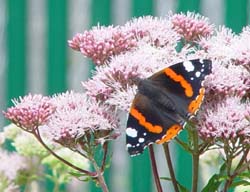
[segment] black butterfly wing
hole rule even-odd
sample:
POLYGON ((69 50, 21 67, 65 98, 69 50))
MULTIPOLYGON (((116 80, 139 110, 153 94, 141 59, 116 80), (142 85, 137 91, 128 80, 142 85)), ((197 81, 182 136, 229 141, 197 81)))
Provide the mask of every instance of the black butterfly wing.
POLYGON ((211 73, 212 64, 210 60, 201 60, 197 59, 195 60, 187 61, 173 65, 158 72, 151 76, 150 78, 140 81, 138 85, 138 92, 136 95, 132 105, 127 123, 126 135, 127 139, 127 148, 130 155, 134 155, 142 153, 145 147, 152 143, 161 143, 166 142, 175 137, 182 128, 186 120, 187 120, 197 112, 202 102, 204 96, 205 90, 202 85, 205 76, 211 73))
POLYGON ((126 136, 127 144, 127 148, 130 155, 136 155, 142 153, 145 147, 152 143, 161 143, 166 142, 170 140, 175 137, 182 127, 178 123, 179 118, 174 111, 164 111, 160 108, 153 102, 145 96, 139 93, 137 93, 131 108, 130 111, 127 123, 126 136))
POLYGON ((205 90, 202 84, 204 80, 205 76, 211 73, 212 68, 212 64, 211 60, 206 60, 197 59, 188 61, 178 63, 167 68, 153 75, 149 79, 151 80, 161 88, 171 100, 175 104, 173 104, 176 108, 176 112, 180 114, 184 119, 188 119, 191 116, 195 115, 199 108, 204 98, 205 90))

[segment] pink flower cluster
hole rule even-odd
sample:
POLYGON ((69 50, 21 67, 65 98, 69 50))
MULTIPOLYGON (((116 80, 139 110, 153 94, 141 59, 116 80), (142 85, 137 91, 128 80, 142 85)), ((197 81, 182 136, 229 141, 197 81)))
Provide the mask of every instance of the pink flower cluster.
POLYGON ((199 113, 199 130, 202 138, 210 137, 214 134, 214 138, 228 139, 232 135, 242 136, 249 128, 244 131, 241 131, 246 124, 246 116, 248 103, 235 102, 235 100, 239 101, 249 95, 250 87, 250 83, 249 72, 245 66, 247 59, 244 60, 245 63, 239 64, 243 54, 249 48, 245 45, 238 48, 242 43, 243 39, 248 42, 249 29, 247 28, 239 35, 234 34, 231 30, 224 27, 214 30, 214 26, 209 23, 208 19, 199 15, 191 13, 187 13, 187 15, 181 14, 172 15, 164 19, 159 19, 150 17, 146 17, 135 19, 120 27, 136 34, 141 34, 141 38, 137 38, 137 44, 135 48, 118 55, 111 57, 106 63, 106 65, 98 66, 92 78, 87 81, 82 83, 87 95, 96 100, 115 107, 123 111, 128 111, 136 91, 136 86, 134 82, 137 78, 146 78, 150 76, 154 73, 170 65, 186 59, 199 58, 210 58, 213 62, 213 70, 212 74, 208 76, 204 84, 206 88, 206 97, 204 106, 199 113), (187 44, 178 52, 174 49, 181 40, 180 36, 184 38, 187 44), (237 124, 239 131, 232 133, 231 127, 236 123, 236 116, 238 117, 237 124), (201 46, 200 50, 194 49, 189 43, 196 42, 201 46), (239 116, 235 115, 237 112, 230 109, 235 109, 239 110, 239 105, 243 111, 239 116), (223 111, 233 111, 229 114, 223 118, 223 111), (218 130, 211 133, 211 127, 218 130), (221 118, 214 118, 215 115, 221 118), (230 117, 232 122, 229 122, 230 117))
POLYGON ((9 181, 14 181, 18 175, 19 172, 23 171, 28 169, 29 167, 27 163, 27 159, 24 157, 14 152, 10 153, 6 151, 2 150, 0 150, 0 162, 1 160, 0 168, 0 172, 1 176, 5 176, 9 181))
POLYGON ((206 87, 207 87, 207 97, 211 97, 211 99, 215 100, 215 95, 224 98, 224 97, 238 95, 236 96, 243 97, 250 89, 249 76, 249 72, 246 70, 241 66, 237 66, 232 63, 229 63, 226 65, 220 62, 214 61, 213 68, 213 73, 207 77, 206 81, 204 82, 206 87))
POLYGON ((103 105, 89 98, 89 100, 86 95, 82 93, 67 92, 56 96, 52 98, 52 99, 56 106, 56 110, 54 114, 53 114, 44 128, 48 133, 53 140, 65 146, 72 147, 76 145, 77 139, 81 138, 85 135, 94 134, 97 132, 107 131, 111 132, 118 128, 118 123, 116 113, 113 109, 108 106, 103 105))
POLYGON ((131 31, 136 34, 137 37, 141 37, 137 39, 158 47, 168 46, 170 48, 174 49, 176 45, 176 42, 180 40, 180 35, 174 30, 172 30, 172 24, 168 17, 160 18, 150 16, 146 16, 144 17, 140 17, 132 20, 126 23, 122 28, 126 31, 131 31))
POLYGON ((195 41, 199 40, 200 37, 205 37, 210 35, 213 33, 214 27, 212 24, 210 24, 207 18, 202 16, 198 14, 195 14, 191 12, 186 13, 188 14, 175 14, 171 17, 171 21, 173 25, 173 29, 177 31, 185 40, 189 42, 191 41, 195 42, 195 41))
POLYGON ((154 73, 158 71, 167 66, 167 62, 173 53, 165 49, 160 49, 150 45, 144 43, 144 45, 135 50, 112 58, 112 59, 108 65, 101 66, 97 67, 94 75, 91 79, 87 81, 82 83, 82 84, 86 91, 86 94, 95 99, 99 101, 114 105, 119 108, 129 110, 129 106, 132 100, 126 98, 131 98, 135 95, 128 94, 128 92, 132 93, 131 87, 134 85, 137 78, 145 78, 150 76, 154 73))
POLYGON ((141 41, 148 42, 156 46, 163 46, 167 45, 173 49, 175 48, 175 44, 181 37, 173 30, 171 30, 171 24, 169 20, 165 19, 161 19, 155 18, 149 16, 147 17, 139 18, 127 23, 123 26, 119 26, 115 27, 111 26, 105 27, 94 27, 90 30, 83 33, 79 33, 74 36, 73 39, 68 41, 70 47, 75 50, 79 51, 85 56, 91 58, 96 65, 102 65, 109 62, 111 56, 119 55, 120 54, 132 50, 140 45, 137 43, 141 41))
POLYGON ((92 30, 77 34, 73 38, 73 39, 68 41, 70 47, 80 52, 87 57, 91 58, 96 65, 101 65, 105 63, 111 56, 116 55, 131 49, 136 46, 136 36, 133 32, 129 31, 124 31, 118 27, 108 26, 110 27, 94 27, 92 30))
POLYGON ((109 138, 111 132, 116 130, 119 125, 117 110, 128 111, 136 91, 136 79, 149 77, 154 73, 164 68, 181 61, 196 58, 210 58, 213 63, 213 71, 204 82, 206 93, 204 104, 199 113, 198 120, 199 133, 202 138, 226 139, 245 136, 249 137, 250 128, 249 123, 249 102, 243 102, 249 100, 250 94, 250 80, 249 69, 250 59, 249 54, 250 46, 250 28, 246 27, 240 35, 234 34, 231 30, 224 27, 214 30, 214 26, 204 17, 198 14, 188 13, 170 15, 165 18, 141 17, 128 22, 122 26, 96 27, 75 36, 69 43, 70 47, 80 52, 94 61, 96 65, 96 70, 93 74, 92 78, 82 84, 86 92, 82 93, 67 92, 50 98, 36 95, 29 95, 14 102, 15 106, 9 109, 4 113, 6 117, 16 124, 28 130, 44 125, 43 128, 48 130, 53 140, 65 146, 72 147, 77 139, 93 133, 98 138, 109 138), (177 52, 176 48, 181 41, 185 44, 177 52))
POLYGON ((206 37, 201 38, 200 42, 199 40, 199 45, 204 49, 209 56, 210 57, 225 63, 231 60, 232 60, 234 53, 232 48, 233 42, 235 42, 236 35, 232 32, 232 30, 223 26, 216 30, 215 31, 214 35, 206 37))
POLYGON ((217 105, 211 106, 211 103, 206 103, 203 107, 204 111, 199 114, 199 125, 198 123, 200 137, 205 140, 210 139, 216 141, 216 139, 223 140, 223 139, 227 140, 236 141, 237 139, 241 139, 241 141, 250 141, 250 122, 246 119, 246 114, 249 114, 250 110, 249 106, 241 102, 241 97, 229 97, 221 100, 217 105))
POLYGON ((42 133, 52 140, 66 146, 71 146, 76 144, 76 140, 86 134, 91 134, 97 132, 111 132, 116 129, 117 129, 118 125, 117 113, 112 107, 102 104, 90 98, 87 98, 86 94, 70 92, 66 92, 52 97, 47 97, 40 95, 32 95, 30 94, 20 99, 20 101, 14 101, 15 106, 8 109, 4 113, 5 117, 28 132, 36 133, 33 131, 41 127, 42 133))
POLYGON ((55 106, 51 102, 49 97, 45 97, 41 95, 34 95, 28 94, 30 95, 24 96, 22 99, 20 96, 19 100, 13 100, 13 102, 15 106, 13 107, 8 108, 6 112, 4 112, 5 117, 11 121, 18 126, 19 126, 26 130, 31 132, 39 126, 43 125, 48 121, 49 117, 53 114, 55 110, 55 106))
POLYGON ((235 40, 233 48, 234 48, 235 52, 235 60, 236 64, 244 66, 249 72, 250 70, 250 44, 247 42, 250 42, 250 27, 248 26, 249 27, 245 27, 242 32, 236 40, 235 40))

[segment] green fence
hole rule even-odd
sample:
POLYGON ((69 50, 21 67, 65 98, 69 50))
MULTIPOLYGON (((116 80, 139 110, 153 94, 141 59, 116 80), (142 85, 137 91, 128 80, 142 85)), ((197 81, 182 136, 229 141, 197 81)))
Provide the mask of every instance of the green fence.
MULTIPOLYGON (((51 94, 64 91, 69 88, 74 88, 72 81, 78 75, 78 79, 83 79, 90 72, 86 67, 85 74, 76 74, 75 75, 73 66, 83 62, 88 66, 85 59, 76 55, 67 45, 67 39, 70 39, 74 33, 82 31, 98 23, 105 25, 122 22, 129 18, 144 15, 164 15, 169 10, 180 12, 191 11, 199 12, 213 18, 217 24, 225 24, 236 32, 240 32, 242 27, 249 24, 250 16, 250 2, 246 0, 234 1, 236 0, 226 0, 222 1, 218 0, 203 1, 195 0, 185 0, 167 1, 159 0, 155 1, 151 0, 134 0, 128 1, 116 0, 112 2, 111 0, 76 0, 72 1, 62 0, 50 0, 44 1, 34 0, 30 1, 24 0, 0 0, 0 8, 5 14, 0 27, 0 37, 2 54, 0 52, 1 84, 1 110, 5 109, 9 105, 12 98, 35 91, 39 91, 45 94, 51 94), (41 7, 37 6, 37 10, 41 12, 40 18, 37 22, 33 20, 33 24, 36 29, 36 33, 41 33, 43 40, 35 37, 31 40, 31 36, 36 35, 31 27, 30 19, 33 18, 32 11, 36 3, 40 3, 41 7), (36 40, 43 46, 37 50, 32 50, 32 47, 36 40), (37 65, 36 62, 42 65, 37 67, 43 71, 32 71, 32 64, 37 65), (37 57, 30 59, 32 51, 37 57), (223 18, 214 18, 214 15, 219 15, 223 18), (41 32, 39 22, 43 27, 41 32), (73 29, 77 24, 78 28, 73 29), (214 3, 215 7, 211 9, 214 3), (71 15, 75 15, 73 19, 71 15)), ((129 180, 122 185, 119 191, 140 192, 149 192, 153 191, 153 184, 150 171, 150 163, 146 154, 131 159, 122 167, 117 166, 109 171, 107 180, 112 186, 115 182, 114 173, 129 169, 128 176, 129 180)), ((177 177, 187 186, 191 183, 188 174, 192 168, 184 166, 191 160, 188 156, 181 156, 179 148, 175 162, 178 172, 177 177)), ((95 187, 90 186, 88 191, 98 191, 95 187)), ((1 117, 1 126, 5 125, 1 117)), ((47 191, 50 191, 48 184, 47 191)))

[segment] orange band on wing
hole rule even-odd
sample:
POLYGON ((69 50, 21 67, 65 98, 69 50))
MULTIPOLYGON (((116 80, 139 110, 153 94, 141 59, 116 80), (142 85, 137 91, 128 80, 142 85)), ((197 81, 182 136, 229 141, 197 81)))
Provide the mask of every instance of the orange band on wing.
POLYGON ((169 141, 175 137, 176 135, 177 137, 177 135, 182 128, 183 127, 177 124, 176 124, 172 126, 167 130, 166 134, 162 137, 163 138, 155 143, 160 144, 161 144, 169 141))
POLYGON ((135 108, 131 108, 130 113, 133 117, 139 121, 139 124, 146 128, 147 130, 153 133, 161 133, 163 129, 161 126, 157 125, 153 125, 149 122, 147 122, 145 117, 137 110, 135 108))
POLYGON ((191 102, 188 107, 188 111, 192 114, 194 114, 199 108, 203 100, 205 92, 205 88, 201 88, 199 91, 199 95, 197 96, 195 100, 191 101, 191 102))
POLYGON ((170 68, 166 68, 164 72, 165 72, 165 74, 171 78, 173 80, 180 83, 181 86, 185 89, 185 93, 187 97, 192 97, 193 95, 193 91, 192 87, 183 77, 183 76, 177 74, 171 69, 170 68))

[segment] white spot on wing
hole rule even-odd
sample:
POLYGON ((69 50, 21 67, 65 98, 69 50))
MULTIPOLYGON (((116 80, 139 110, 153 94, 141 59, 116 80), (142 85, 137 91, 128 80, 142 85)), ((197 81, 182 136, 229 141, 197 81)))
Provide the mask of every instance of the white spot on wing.
POLYGON ((139 143, 143 143, 145 140, 144 138, 140 138, 138 139, 139 143))
POLYGON ((126 147, 129 148, 133 146, 131 144, 127 144, 126 147))
POLYGON ((126 131, 127 136, 135 138, 136 136, 137 138, 137 130, 136 130, 132 128, 127 128, 126 131))
POLYGON ((195 71, 194 70, 195 68, 191 61, 185 61, 184 60, 183 65, 185 68, 187 72, 195 71))
POLYGON ((200 77, 201 73, 202 72, 198 71, 195 73, 195 75, 197 78, 200 77))
POLYGON ((200 63, 204 63, 204 60, 202 59, 199 60, 200 63))

